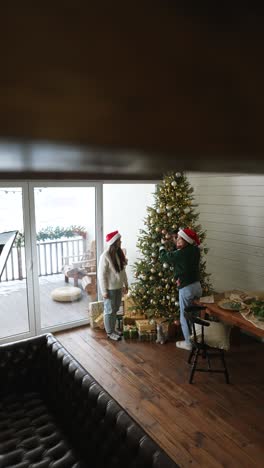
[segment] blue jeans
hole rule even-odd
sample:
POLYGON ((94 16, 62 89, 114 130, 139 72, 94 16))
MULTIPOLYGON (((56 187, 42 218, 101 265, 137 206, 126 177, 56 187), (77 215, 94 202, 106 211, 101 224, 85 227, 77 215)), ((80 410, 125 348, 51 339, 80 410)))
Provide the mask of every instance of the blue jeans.
POLYGON ((115 331, 116 319, 116 314, 120 307, 122 298, 122 289, 118 289, 114 290, 108 290, 108 298, 104 300, 104 323, 105 329, 107 334, 111 334, 115 331))
POLYGON ((202 290, 200 282, 196 282, 180 289, 179 290, 179 294, 180 316, 180 321, 182 330, 185 340, 187 344, 190 344, 190 335, 188 325, 186 320, 184 316, 184 313, 185 307, 192 305, 194 299, 198 299, 202 294, 202 290))

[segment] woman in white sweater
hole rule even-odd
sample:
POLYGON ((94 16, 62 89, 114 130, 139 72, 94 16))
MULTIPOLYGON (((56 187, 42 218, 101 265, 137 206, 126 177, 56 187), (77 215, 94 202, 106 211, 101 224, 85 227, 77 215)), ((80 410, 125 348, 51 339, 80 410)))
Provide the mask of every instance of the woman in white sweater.
POLYGON ((127 262, 124 254, 121 248, 121 236, 118 231, 114 231, 106 235, 107 249, 102 254, 100 258, 99 265, 98 276, 100 288, 103 296, 104 304, 104 324, 107 335, 110 339, 117 341, 121 338, 121 333, 115 330, 116 320, 116 314, 120 307, 122 298, 122 293, 123 287, 126 294, 128 290, 128 283, 125 269, 127 262))

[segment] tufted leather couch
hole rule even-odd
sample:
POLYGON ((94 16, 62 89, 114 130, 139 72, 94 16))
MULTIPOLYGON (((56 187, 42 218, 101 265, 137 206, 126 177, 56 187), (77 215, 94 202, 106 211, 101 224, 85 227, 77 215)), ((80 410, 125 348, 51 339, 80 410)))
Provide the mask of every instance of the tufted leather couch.
POLYGON ((0 346, 0 468, 90 468, 115 468, 119 467, 126 468, 169 468, 178 467, 128 414, 124 411, 84 369, 50 333, 18 342, 0 346))

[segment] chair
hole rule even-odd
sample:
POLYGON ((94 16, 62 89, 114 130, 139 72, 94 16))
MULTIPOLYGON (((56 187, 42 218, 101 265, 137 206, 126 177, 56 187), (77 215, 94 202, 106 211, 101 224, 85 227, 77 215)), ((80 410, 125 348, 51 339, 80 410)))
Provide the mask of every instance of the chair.
POLYGON ((192 365, 189 381, 190 385, 193 381, 195 372, 224 373, 227 385, 229 382, 229 376, 225 361, 224 350, 216 346, 212 343, 208 344, 209 340, 206 336, 205 327, 211 327, 210 318, 206 313, 206 319, 202 319, 200 316, 201 311, 206 309, 206 307, 197 305, 193 305, 185 308, 185 315, 191 335, 192 347, 188 360, 188 363, 192 365), (213 369, 211 366, 211 357, 220 357, 223 365, 223 369, 213 369), (208 368, 197 368, 198 361, 200 357, 207 360, 208 368), (200 330, 198 334, 197 326, 200 326, 200 330), (194 357, 193 363, 191 362, 194 357))
POLYGON ((90 250, 84 253, 68 256, 63 258, 62 272, 64 273, 65 281, 67 284, 69 282, 69 278, 74 278, 74 286, 77 287, 78 285, 78 280, 88 275, 92 276, 96 275, 96 246, 95 241, 92 240, 90 250))

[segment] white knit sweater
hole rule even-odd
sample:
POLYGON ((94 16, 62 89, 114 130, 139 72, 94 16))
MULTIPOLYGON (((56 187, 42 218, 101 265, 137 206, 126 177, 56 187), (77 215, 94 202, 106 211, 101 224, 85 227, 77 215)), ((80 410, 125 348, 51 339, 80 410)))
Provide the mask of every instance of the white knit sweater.
MULTIPOLYGON (((109 254, 109 250, 107 248, 102 254, 99 261, 98 276, 99 283, 101 291, 103 295, 109 290, 113 290, 122 288, 123 286, 128 287, 128 282, 126 273, 125 268, 120 272, 116 272, 112 263, 111 258, 109 254)), ((119 262, 118 256, 117 261, 119 262)))

